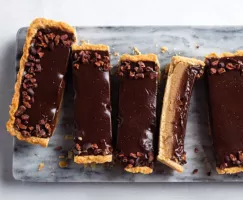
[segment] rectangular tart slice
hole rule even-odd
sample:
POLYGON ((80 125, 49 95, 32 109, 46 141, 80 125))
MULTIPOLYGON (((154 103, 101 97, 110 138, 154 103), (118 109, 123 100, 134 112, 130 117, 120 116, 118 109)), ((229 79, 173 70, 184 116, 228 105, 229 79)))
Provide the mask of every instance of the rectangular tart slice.
POLYGON ((34 144, 38 144, 45 147, 48 145, 49 139, 52 135, 56 126, 65 86, 65 75, 68 63, 71 44, 76 40, 74 28, 65 23, 39 18, 32 22, 27 32, 26 41, 23 50, 23 54, 20 62, 20 66, 15 86, 15 91, 10 108, 10 118, 6 126, 11 135, 15 136, 19 139, 34 144))
POLYGON ((118 125, 117 148, 118 153, 117 157, 124 166, 124 168, 127 172, 136 173, 150 174, 153 170, 154 150, 153 139, 156 129, 156 108, 157 90, 159 74, 159 62, 156 55, 152 54, 142 55, 129 55, 125 54, 120 57, 119 70, 120 81, 119 98, 119 118, 118 125))
POLYGON ((195 79, 200 77, 203 73, 204 62, 196 59, 183 57, 179 56, 175 56, 171 58, 171 62, 169 66, 168 77, 166 84, 165 92, 163 100, 163 104, 161 120, 160 128, 159 143, 159 151, 157 159, 161 162, 165 164, 175 170, 179 172, 183 172, 183 166, 186 162, 186 153, 184 150, 184 140, 186 129, 187 119, 190 100, 195 79))
POLYGON ((238 51, 235 53, 224 53, 220 55, 213 54, 207 55, 205 61, 207 69, 207 82, 208 86, 209 108, 211 131, 211 136, 212 134, 216 158, 216 169, 219 174, 231 174, 241 172, 243 171, 243 108, 242 104, 243 100, 243 51, 238 51))
POLYGON ((111 70, 109 51, 109 47, 104 45, 99 45, 84 44, 80 46, 74 45, 72 46, 73 76, 73 81, 75 93, 74 104, 75 135, 75 153, 74 162, 82 164, 89 163, 103 163, 112 161, 112 140, 111 111, 110 88, 110 68, 111 70))

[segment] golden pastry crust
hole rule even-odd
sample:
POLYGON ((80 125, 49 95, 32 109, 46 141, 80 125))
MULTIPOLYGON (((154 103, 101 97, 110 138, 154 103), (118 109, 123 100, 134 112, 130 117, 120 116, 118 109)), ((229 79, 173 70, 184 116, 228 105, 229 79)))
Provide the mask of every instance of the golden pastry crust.
POLYGON ((74 156, 74 162, 80 164, 84 164, 95 163, 99 164, 100 163, 112 162, 112 155, 100 156, 102 155, 93 156, 95 155, 91 155, 87 156, 74 156))
POLYGON ((17 79, 14 88, 14 93, 10 107, 10 109, 9 113, 10 117, 6 125, 7 130, 12 136, 16 136, 19 140, 22 140, 32 144, 38 144, 44 147, 48 146, 49 138, 45 138, 31 137, 27 138, 23 137, 21 133, 14 128, 15 117, 15 113, 17 110, 19 105, 20 91, 22 80, 23 75, 25 67, 25 62, 26 64, 29 54, 29 49, 31 45, 31 41, 32 39, 36 34, 39 29, 42 29, 54 27, 59 29, 70 33, 74 35, 74 42, 76 42, 76 32, 74 28, 67 24, 63 22, 57 22, 55 21, 42 18, 37 18, 31 23, 29 28, 27 32, 25 46, 24 44, 23 50, 23 54, 21 58, 20 63, 19 71, 17 75, 17 79))
POLYGON ((216 170, 218 174, 233 174, 241 172, 243 172, 243 167, 233 167, 222 169, 221 169, 217 167, 216 166, 216 170))
POLYGON ((145 54, 137 55, 133 55, 125 54, 121 55, 120 60, 120 62, 126 61, 130 60, 129 61, 135 62, 142 61, 147 61, 154 62, 158 65, 159 65, 159 61, 158 60, 157 55, 150 53, 152 54, 145 54))
POLYGON ((208 55, 205 56, 205 58, 215 58, 230 57, 239 56, 243 56, 243 50, 239 50, 234 53, 226 52, 219 54, 217 54, 213 52, 208 55))
POLYGON ((197 67, 203 67, 205 66, 204 62, 193 58, 189 58, 178 56, 174 56, 171 60, 168 73, 168 77, 163 101, 163 107, 162 112, 160 129, 159 144, 159 152, 157 158, 159 161, 167 165, 173 169, 179 172, 183 172, 184 169, 182 165, 181 165, 175 161, 171 160, 174 152, 173 146, 174 138, 174 131, 173 129, 174 125, 174 121, 176 113, 176 101, 174 101, 177 97, 178 92, 179 94, 180 84, 181 84, 179 80, 182 80, 185 70, 192 66, 197 67))
POLYGON ((101 51, 109 51, 109 46, 108 46, 101 44, 93 44, 83 43, 82 45, 78 45, 76 44, 72 45, 72 49, 73 51, 78 50, 86 50, 101 51))
MULTIPOLYGON (((161 154, 157 156, 157 160, 171 168, 177 171, 178 172, 182 173, 184 171, 184 167, 178 163, 165 156, 163 156, 163 153, 161 153, 161 154)), ((161 152, 166 151, 164 148, 166 147, 160 147, 163 149, 160 149, 161 152)))
POLYGON ((145 167, 136 167, 128 168, 124 168, 125 171, 132 173, 138 173, 147 174, 151 174, 153 171, 153 169, 149 167, 143 166, 145 167))

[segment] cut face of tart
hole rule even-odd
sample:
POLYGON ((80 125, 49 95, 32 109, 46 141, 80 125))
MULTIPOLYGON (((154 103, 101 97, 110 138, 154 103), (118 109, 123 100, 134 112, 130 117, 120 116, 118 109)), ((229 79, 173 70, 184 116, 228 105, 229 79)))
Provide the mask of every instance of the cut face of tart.
POLYGON ((156 106, 157 90, 159 75, 159 63, 156 55, 152 54, 142 55, 125 55, 127 54, 121 56, 119 66, 120 85, 119 94, 119 118, 118 125, 117 148, 118 153, 117 157, 124 166, 125 170, 132 173, 138 173, 149 174, 153 172, 154 150, 153 139, 156 129, 156 106))
POLYGON ((211 134, 213 138, 213 141, 216 158, 216 169, 219 174, 231 174, 241 172, 243 171, 243 105, 242 107, 243 97, 243 51, 238 51, 235 53, 224 53, 220 55, 213 54, 207 55, 205 61, 207 69, 207 78, 209 102, 209 109, 211 129, 211 134))
POLYGON ((74 91, 75 89, 74 108, 75 132, 75 153, 74 162, 81 164, 88 163, 103 163, 112 161, 112 140, 111 117, 110 85, 110 68, 111 70, 109 51, 109 47, 104 45, 98 45, 84 44, 80 46, 74 45, 72 47, 72 58, 73 64, 72 64, 74 91))
POLYGON ((186 162, 186 153, 184 150, 184 140, 186 129, 187 119, 190 100, 195 79, 200 77, 203 73, 204 62, 196 59, 183 57, 179 56, 173 56, 169 68, 168 75, 163 102, 162 114, 161 119, 159 141, 159 151, 157 159, 161 162, 167 165, 173 169, 179 172, 183 172, 183 166, 186 162))
POLYGON ((19 69, 15 86, 15 91, 10 108, 10 118, 6 125, 7 129, 11 135, 15 136, 19 139, 34 144, 38 144, 45 147, 48 145, 49 139, 52 135, 56 126, 57 122, 65 86, 65 76, 69 59, 70 47, 75 40, 75 30, 70 26, 62 22, 57 22, 50 20, 39 18, 32 22, 28 30, 19 69))

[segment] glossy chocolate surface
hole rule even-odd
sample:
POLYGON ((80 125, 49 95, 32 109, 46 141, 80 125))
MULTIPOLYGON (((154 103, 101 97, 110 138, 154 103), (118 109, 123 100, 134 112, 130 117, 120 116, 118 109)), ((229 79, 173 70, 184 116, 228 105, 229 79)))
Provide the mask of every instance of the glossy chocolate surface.
POLYGON ((76 55, 80 55, 80 51, 74 51, 73 54, 74 59, 73 70, 73 80, 75 93, 74 104, 75 131, 75 136, 76 150, 78 150, 77 154, 84 155, 104 155, 111 154, 112 151, 111 146, 112 140, 111 117, 110 85, 110 77, 109 70, 103 70, 102 66, 97 66, 97 59, 102 63, 106 58, 108 67, 109 65, 109 55, 108 51, 86 51, 80 58, 76 55), (88 61, 83 62, 82 59, 89 54, 88 61), (76 63, 79 67, 74 67, 76 63))
MULTIPOLYGON (((156 67, 155 63, 151 62, 143 62, 142 65, 143 70, 142 71, 143 77, 139 71, 135 76, 138 74, 138 78, 132 77, 133 75, 134 67, 137 71, 141 70, 135 67, 139 67, 138 63, 131 62, 130 64, 131 70, 124 71, 120 80, 119 105, 119 119, 118 126, 117 147, 118 151, 123 155, 122 157, 128 158, 128 163, 135 165, 129 162, 129 158, 134 157, 133 154, 137 155, 137 157, 141 157, 138 155, 141 153, 145 156, 141 156, 142 160, 146 160, 150 156, 147 154, 153 155, 154 148, 153 145, 153 139, 156 129, 156 100, 157 94, 158 76, 158 72, 156 72, 156 67), (146 72, 146 67, 150 67, 154 72, 146 72), (157 76, 151 76, 151 74, 157 74, 157 76)), ((144 163, 136 163, 139 167, 141 164, 148 165, 145 161, 144 163)), ((126 164, 126 159, 122 161, 126 164)), ((153 159, 152 156, 150 161, 151 163, 153 159)), ((125 66, 127 64, 121 63, 125 66)))
POLYGON ((71 40, 73 39, 73 35, 54 28, 52 29, 39 30, 32 42, 32 47, 30 47, 30 54, 26 65, 22 85, 20 92, 20 104, 18 105, 26 108, 24 115, 19 116, 17 120, 21 120, 21 125, 17 125, 16 127, 22 130, 24 136, 50 137, 55 129, 64 91, 65 83, 65 76, 67 69, 69 57, 71 40), (29 128, 23 130, 22 125, 24 125, 29 128), (64 43, 68 40, 68 44, 64 43), (62 36, 63 40, 60 39, 62 36))
POLYGON ((242 104, 243 100, 243 76, 241 76, 243 57, 235 57, 233 58, 225 58, 217 59, 211 58, 207 63, 208 70, 209 72, 207 78, 208 83, 209 99, 210 114, 211 124, 211 128, 216 156, 217 164, 218 167, 223 168, 234 166, 243 166, 243 158, 242 154, 243 146, 243 108, 242 104), (218 69, 220 65, 221 68, 222 66, 226 69, 224 73, 218 74, 220 73, 211 74, 209 69, 213 68, 218 69), (232 63, 236 68, 228 70, 226 67, 228 63, 232 63), (216 65, 211 63, 216 60, 217 67, 216 65))
POLYGON ((181 164, 185 164, 186 162, 186 153, 184 150, 184 141, 186 130, 187 120, 190 102, 194 82, 201 68, 198 66, 192 66, 187 69, 186 70, 181 81, 182 83, 180 86, 179 93, 177 94, 176 105, 177 103, 174 125, 174 131, 173 129, 174 137, 174 155, 171 160, 176 160, 181 164))

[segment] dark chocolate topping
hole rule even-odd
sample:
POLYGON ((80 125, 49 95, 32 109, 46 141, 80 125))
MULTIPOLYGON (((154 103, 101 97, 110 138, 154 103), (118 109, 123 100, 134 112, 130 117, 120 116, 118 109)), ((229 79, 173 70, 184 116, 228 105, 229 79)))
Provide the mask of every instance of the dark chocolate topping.
MULTIPOLYGON (((236 68, 233 70, 227 70, 226 69, 227 73, 217 74, 211 75, 210 70, 212 67, 211 63, 217 60, 213 58, 208 60, 207 65, 209 72, 207 78, 208 82, 209 98, 209 102, 211 122, 211 128, 216 156, 217 164, 218 167, 223 168, 235 166, 243 166, 243 155, 241 151, 243 151, 243 125, 242 121, 243 117, 243 108, 242 104, 243 100, 243 78, 241 75, 241 70, 236 68)), ((234 66, 239 64, 243 62, 243 57, 233 57, 231 58, 223 58, 217 59, 219 63, 222 63, 222 66, 227 66, 228 62, 233 63, 234 66)))
POLYGON ((174 124, 174 154, 172 158, 172 160, 174 160, 178 162, 182 165, 186 163, 186 153, 184 150, 184 141, 186 130, 187 120, 189 108, 190 100, 194 83, 195 80, 201 72, 202 68, 199 66, 190 66, 185 72, 183 77, 181 81, 184 84, 181 84, 179 91, 180 91, 178 95, 176 100, 177 104, 175 119, 174 124))
POLYGON ((75 94, 74 103, 74 115, 76 127, 75 134, 76 151, 75 153, 79 155, 107 155, 112 153, 112 149, 111 145, 112 141, 111 131, 111 113, 110 90, 110 78, 109 74, 110 64, 109 55, 108 51, 73 51, 73 78, 75 94))
POLYGON ((119 99, 119 119, 117 144, 117 148, 119 153, 118 157, 127 167, 138 166, 147 166, 152 167, 152 162, 154 158, 153 151, 153 138, 156 128, 156 103, 158 78, 158 68, 154 62, 140 62, 136 63, 127 61, 129 62, 122 62, 120 68, 121 75, 119 99), (143 76, 136 78, 136 74, 143 74, 143 76), (156 75, 151 78, 149 73, 153 73, 156 75), (131 77, 131 72, 135 74, 131 77), (151 68, 146 71, 149 66, 151 68))
POLYGON ((23 136, 28 137, 33 136, 45 138, 51 136, 55 128, 65 85, 65 81, 64 77, 66 73, 69 58, 70 46, 73 41, 73 35, 54 28, 52 29, 44 29, 39 30, 34 38, 33 38, 31 46, 29 50, 30 54, 28 58, 28 62, 25 63, 25 69, 20 92, 20 99, 19 108, 16 113, 15 127, 21 132, 23 136))

